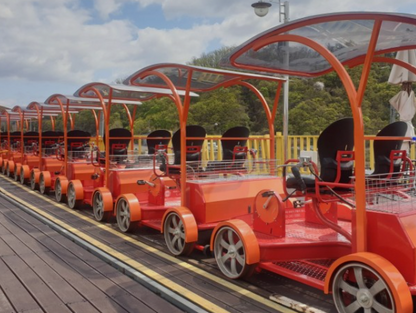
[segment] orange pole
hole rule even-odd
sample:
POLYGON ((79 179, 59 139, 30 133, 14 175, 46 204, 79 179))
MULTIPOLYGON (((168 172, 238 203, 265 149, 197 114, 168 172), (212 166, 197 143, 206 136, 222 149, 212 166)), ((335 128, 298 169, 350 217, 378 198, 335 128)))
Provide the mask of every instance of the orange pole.
POLYGON ((99 119, 95 111, 96 110, 91 110, 93 114, 95 122, 96 128, 96 144, 98 147, 99 139, 99 119))
MULTIPOLYGON (((181 132, 181 179, 180 177, 181 185, 181 205, 183 206, 185 205, 186 189, 186 152, 185 154, 186 146, 186 122, 187 112, 185 117, 184 110, 181 99, 178 94, 174 85, 167 76, 160 72, 156 71, 149 71, 142 74, 140 78, 143 79, 149 76, 153 75, 158 77, 162 79, 166 83, 168 87, 172 92, 172 98, 177 108, 178 112, 179 119, 181 132)), ((193 76, 188 74, 188 78, 186 88, 186 90, 190 90, 191 76, 193 76)))
POLYGON ((105 171, 104 183, 103 187, 107 187, 108 182, 109 178, 109 120, 111 109, 112 88, 110 88, 108 105, 108 107, 107 108, 104 99, 101 94, 96 88, 92 87, 88 87, 84 90, 83 90, 81 94, 86 93, 91 90, 97 97, 100 101, 100 104, 103 111, 103 114, 105 126, 105 156, 106 154, 105 171))
POLYGON ((131 150, 135 149, 134 148, 134 137, 133 132, 134 134, 133 124, 133 120, 129 109, 126 104, 123 104, 123 106, 125 110, 129 121, 129 125, 131 134, 131 150))
MULTIPOLYGON (((260 101, 266 114, 267 119, 268 123, 270 139, 271 140, 270 145, 270 158, 273 159, 275 158, 275 141, 274 122, 272 114, 266 100, 260 91, 252 85, 246 82, 240 81, 242 82, 236 83, 243 86, 244 86, 249 89, 252 90, 257 97, 260 101)), ((276 94, 277 99, 279 98, 279 94, 276 94)), ((279 88, 278 91, 280 91, 279 88)))
POLYGON ((52 116, 50 116, 51 121, 51 125, 52 131, 55 131, 55 118, 52 116))

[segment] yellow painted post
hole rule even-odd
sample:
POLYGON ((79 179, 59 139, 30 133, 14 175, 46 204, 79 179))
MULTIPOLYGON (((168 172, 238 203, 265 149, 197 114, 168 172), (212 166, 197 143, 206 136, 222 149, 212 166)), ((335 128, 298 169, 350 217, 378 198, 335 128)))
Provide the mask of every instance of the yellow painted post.
POLYGON ((369 143, 369 152, 370 158, 369 156, 370 168, 372 170, 374 170, 374 166, 375 160, 373 151, 374 147, 374 142, 372 139, 369 143))

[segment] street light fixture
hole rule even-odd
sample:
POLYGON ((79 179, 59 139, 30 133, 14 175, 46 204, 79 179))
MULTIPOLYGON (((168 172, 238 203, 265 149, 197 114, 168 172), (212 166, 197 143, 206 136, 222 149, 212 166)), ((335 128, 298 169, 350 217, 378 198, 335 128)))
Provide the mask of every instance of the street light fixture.
POLYGON ((267 2, 264 2, 260 0, 261 1, 256 2, 251 5, 254 9, 255 14, 260 17, 263 17, 268 14, 269 8, 270 8, 272 4, 267 2))
POLYGON ((282 15, 283 17, 283 22, 285 23, 289 21, 289 5, 288 1, 284 1, 282 4, 280 0, 276 2, 272 0, 267 0, 267 2, 262 0, 258 0, 260 1, 254 3, 251 5, 253 8, 256 15, 260 17, 263 17, 267 15, 269 11, 269 9, 272 5, 272 3, 277 3, 279 8, 279 22, 282 22, 281 17, 282 15))

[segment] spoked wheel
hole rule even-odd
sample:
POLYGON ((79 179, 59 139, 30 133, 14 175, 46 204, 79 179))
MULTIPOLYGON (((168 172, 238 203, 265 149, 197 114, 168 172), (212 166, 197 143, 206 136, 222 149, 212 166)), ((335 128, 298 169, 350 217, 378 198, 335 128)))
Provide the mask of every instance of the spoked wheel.
POLYGON ((9 178, 14 173, 15 165, 13 161, 8 161, 6 167, 6 174, 9 178))
POLYGON ((16 169, 13 174, 13 177, 16 182, 20 181, 21 182, 20 178, 21 176, 22 167, 16 166, 16 169))
MULTIPOLYGON (((24 175, 24 170, 23 165, 20 169, 20 176, 19 178, 20 182, 22 185, 26 183, 26 181, 24 175)), ((15 172, 15 179, 17 175, 16 174, 15 172)), ((16 171, 17 173, 17 170, 16 171)))
MULTIPOLYGON (((56 201, 61 202, 67 201, 66 200, 66 190, 64 190, 63 181, 62 183, 61 179, 57 179, 55 182, 55 195, 56 201)), ((67 181, 64 182, 67 183, 67 181)))
POLYGON ((4 159, 2 162, 1 171, 3 175, 6 175, 6 165, 7 163, 4 159))
POLYGON ((39 188, 39 179, 40 171, 37 169, 32 169, 31 173, 30 174, 30 185, 32 190, 35 190, 39 188))
POLYGON ((214 253, 217 264, 222 273, 227 277, 232 279, 236 279, 250 276, 253 272, 257 265, 258 264, 246 264, 247 252, 244 243, 245 238, 240 238, 239 234, 232 227, 224 226, 218 230, 215 236, 214 243, 214 253))
POLYGON ((29 181, 30 177, 30 170, 28 165, 22 165, 20 168, 19 173, 20 171, 20 183, 23 185, 27 183, 29 181))
POLYGON ((71 181, 68 186, 67 195, 67 202, 68 206, 72 209, 78 209, 82 205, 83 199, 78 196, 78 194, 83 193, 83 187, 80 181, 71 181))
POLYGON ((40 173, 39 180, 39 190, 41 194, 49 194, 50 190, 50 173, 44 171, 40 173))
POLYGON ((174 255, 189 255, 192 251, 196 242, 185 242, 186 234, 186 227, 183 221, 180 216, 176 212, 172 212, 167 215, 164 224, 164 236, 166 244, 170 252, 174 255))
POLYGON ((139 221, 135 221, 132 217, 133 213, 133 210, 140 210, 140 207, 138 203, 137 198, 131 198, 123 196, 117 201, 116 210, 116 214, 117 224, 119 228, 122 232, 132 232, 137 229, 139 221))
POLYGON ((94 216, 97 221, 102 221, 104 222, 110 219, 112 215, 112 212, 113 202, 111 193, 109 191, 105 191, 99 190, 94 193, 92 201, 93 210, 94 216), (110 207, 111 205, 111 209, 107 208, 107 206, 110 207))
POLYGON ((356 312, 369 312, 392 313, 396 312, 395 303, 392 293, 387 284, 380 274, 370 267, 361 263, 349 263, 340 268, 334 277, 332 290, 333 296, 333 300, 339 313, 356 312))

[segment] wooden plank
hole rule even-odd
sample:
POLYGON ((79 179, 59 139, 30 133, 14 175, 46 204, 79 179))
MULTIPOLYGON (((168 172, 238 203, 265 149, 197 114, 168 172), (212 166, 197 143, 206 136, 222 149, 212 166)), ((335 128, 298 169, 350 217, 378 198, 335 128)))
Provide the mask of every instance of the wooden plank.
MULTIPOLYGON (((53 253, 42 253, 38 256, 47 263, 56 271, 75 289, 86 299, 95 307, 99 310, 103 309, 103 303, 105 303, 112 308, 116 308, 121 312, 127 312, 115 302, 107 297, 105 293, 87 279, 84 278, 80 273, 76 271, 67 263, 53 253)), ((71 263, 74 256, 70 257, 70 259, 66 261, 71 263)))
POLYGON ((18 255, 29 254, 33 252, 28 248, 28 247, 12 234, 6 234, 8 235, 3 235, 2 238, 7 245, 18 255))
MULTIPOLYGON (((10 255, 3 257, 3 260, 19 279, 26 288, 32 295, 43 309, 48 312, 71 312, 42 279, 29 267, 22 260, 19 256, 10 255)), ((30 257, 30 255, 26 255, 23 257, 30 257)))
POLYGON ((19 312, 23 311, 24 312, 32 310, 40 309, 40 307, 33 298, 32 296, 20 282, 14 274, 3 261, 4 260, 0 259, 0 274, 1 272, 0 286, 9 301, 13 306, 15 310, 19 312))
POLYGON ((13 250, 1 239, 2 237, 2 235, 0 235, 0 257, 2 257, 7 255, 11 255, 15 254, 13 250))
POLYGON ((0 312, 13 312, 14 310, 12 305, 9 301, 2 289, 0 286, 0 312))
POLYGON ((30 255, 26 255, 24 260, 27 265, 33 269, 36 273, 48 286, 65 304, 85 301, 85 299, 52 268, 48 265, 41 259, 35 254, 30 255))
POLYGON ((68 306, 74 313, 93 313, 100 312, 92 305, 88 302, 84 301, 81 302, 69 303, 68 306))
MULTIPOLYGON (((153 310, 148 309, 141 301, 134 297, 125 290, 103 275, 88 264, 81 260, 77 258, 70 252, 64 249, 55 252, 63 261, 71 259, 71 263, 67 265, 69 265, 74 270, 81 274, 84 280, 88 280, 90 283, 98 288, 122 307, 128 311, 135 307, 141 307, 141 312, 153 312, 153 310), (128 295, 129 301, 124 301, 128 295), (119 301, 119 299, 123 299, 123 301, 119 301)), ((114 269, 116 275, 124 275, 119 272, 114 269)))
POLYGON ((15 214, 11 212, 6 215, 3 215, 2 224, 18 239, 28 247, 34 252, 45 252, 50 250, 40 242, 35 239, 26 231, 21 228, 24 227, 29 227, 29 231, 33 231, 36 234, 41 234, 37 229, 32 227, 28 226, 29 224, 25 221, 21 219, 15 214))

